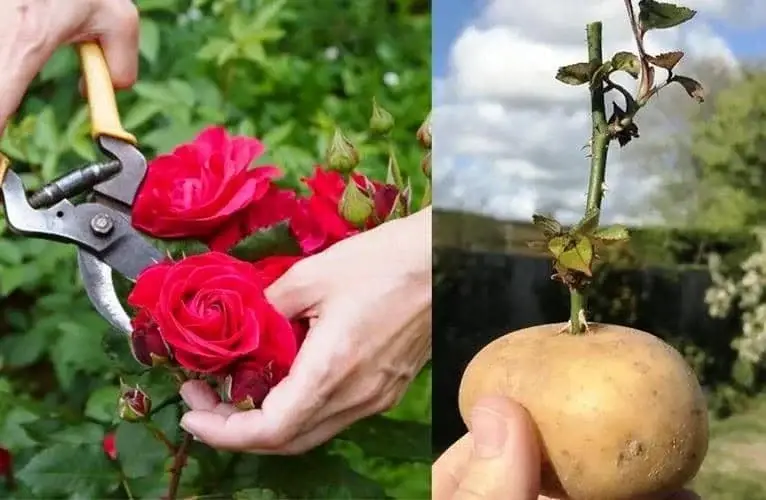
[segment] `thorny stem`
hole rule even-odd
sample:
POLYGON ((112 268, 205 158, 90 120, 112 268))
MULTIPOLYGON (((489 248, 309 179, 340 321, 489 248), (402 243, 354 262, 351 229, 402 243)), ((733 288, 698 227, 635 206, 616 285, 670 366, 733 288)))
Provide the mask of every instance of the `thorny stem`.
MULTIPOLYGON (((608 149, 611 137, 609 133, 606 115, 605 96, 604 84, 590 86, 591 119, 592 123, 591 142, 590 174, 586 205, 586 211, 600 208, 603 196, 603 188, 608 149)), ((602 39, 602 22, 593 22, 586 26, 589 64, 596 69, 603 64, 602 39)), ((582 289, 570 288, 570 318, 571 332, 577 334, 582 333, 584 327, 580 320, 580 311, 585 309, 586 304, 582 289)))
POLYGON ((194 437, 189 432, 182 431, 183 438, 174 455, 173 462, 170 471, 171 476, 166 500, 176 500, 177 496, 183 469, 186 465, 188 454, 188 450, 194 437))
MULTIPOLYGON (((189 447, 194 437, 188 432, 181 430, 182 437, 181 442, 178 446, 173 448, 174 457, 170 472, 171 475, 168 489, 168 493, 165 500, 176 500, 183 470, 187 463, 189 447)), ((196 374, 184 372, 181 368, 172 371, 179 387, 186 381, 190 379, 197 378, 196 374)))

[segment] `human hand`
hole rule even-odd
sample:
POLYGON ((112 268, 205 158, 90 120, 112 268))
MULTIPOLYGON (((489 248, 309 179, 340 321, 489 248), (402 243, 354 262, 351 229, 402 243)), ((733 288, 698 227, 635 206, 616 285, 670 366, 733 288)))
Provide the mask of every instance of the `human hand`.
MULTIPOLYGON (((480 400, 472 410, 471 419, 471 430, 444 452, 434 464, 432 470, 432 500, 555 500, 540 494, 540 451, 533 423, 525 409, 509 399, 498 397, 491 397, 480 400)), ((661 500, 700 500, 696 494, 686 490, 661 500)))
POLYGON ((181 425, 198 439, 215 448, 273 454, 298 454, 324 443, 353 423, 365 417, 388 410, 398 402, 412 379, 429 359, 431 350, 431 212, 427 209, 407 218, 393 221, 338 243, 321 253, 299 262, 267 290, 268 299, 287 317, 303 316, 311 319, 310 330, 287 377, 271 390, 260 409, 240 412, 221 401, 208 385, 200 381, 189 381, 182 387, 181 394, 192 410, 183 417, 181 425))
POLYGON ((118 88, 130 87, 136 81, 138 64, 138 12, 131 0, 75 0, 57 1, 35 0, 1 0, 0 5, 0 17, 3 21, 3 28, 0 32, 0 65, 4 70, 4 78, 0 88, 0 132, 4 127, 7 120, 17 109, 29 85, 48 59, 60 45, 89 40, 98 41, 103 49, 114 85, 118 88))

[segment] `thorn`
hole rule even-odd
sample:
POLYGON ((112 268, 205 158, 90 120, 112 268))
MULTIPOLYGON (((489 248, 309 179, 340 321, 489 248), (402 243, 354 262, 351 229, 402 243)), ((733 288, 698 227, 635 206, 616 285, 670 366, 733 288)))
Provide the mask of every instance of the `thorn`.
POLYGON ((608 191, 608 187, 606 183, 607 182, 602 182, 602 187, 601 185, 602 191, 602 193, 606 193, 608 191))
POLYGON ((590 333, 590 328, 585 316, 585 313, 583 309, 580 309, 578 316, 580 322, 584 327, 586 333, 590 333))

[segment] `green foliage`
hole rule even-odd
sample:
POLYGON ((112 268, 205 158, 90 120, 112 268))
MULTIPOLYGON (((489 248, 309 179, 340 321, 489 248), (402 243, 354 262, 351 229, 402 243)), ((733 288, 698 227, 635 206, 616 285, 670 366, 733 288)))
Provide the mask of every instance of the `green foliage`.
POLYGON ((742 77, 720 92, 715 100, 712 116, 695 122, 691 146, 692 158, 699 176, 695 183, 696 188, 693 224, 704 227, 727 229, 738 229, 762 223, 766 210, 763 200, 766 195, 766 158, 762 146, 766 138, 766 128, 762 125, 766 116, 766 71, 747 71, 742 77))
MULTIPOLYGON (((261 164, 275 164, 286 170, 285 185, 295 186, 320 161, 339 123, 361 153, 360 171, 377 179, 385 179, 390 145, 395 146, 400 169, 419 194, 426 182, 419 168, 423 153, 414 136, 430 107, 430 16, 427 3, 405 0, 314 3, 280 0, 138 0, 142 14, 140 80, 133 90, 117 95, 125 127, 139 138, 140 149, 150 158, 194 137, 205 125, 222 124, 234 133, 258 136, 269 149, 261 164), (375 140, 369 129, 373 98, 397 119, 385 141, 375 140)), ((154 419, 173 442, 178 439, 179 406, 173 379, 154 380, 130 359, 124 340, 117 337, 91 307, 78 280, 74 249, 57 243, 16 237, 0 224, 0 445, 13 451, 18 483, 15 491, 0 490, 2 498, 158 498, 166 493, 169 477, 166 451, 142 424, 117 423, 115 417, 120 374, 128 383, 147 388, 154 403, 154 419), (116 430, 119 462, 109 461, 102 448, 102 436, 116 430)), ((425 444, 418 440, 430 426, 430 391, 430 370, 424 370, 390 418, 374 419, 309 455, 293 458, 258 457, 216 453, 195 442, 180 487, 180 495, 209 494, 222 498, 429 498, 429 468, 422 465, 425 444), (390 449, 375 440, 390 431, 390 449)), ((88 113, 77 90, 79 67, 72 49, 58 50, 30 89, 22 108, 0 142, 29 189, 35 189, 77 165, 98 159, 89 134, 88 113)))

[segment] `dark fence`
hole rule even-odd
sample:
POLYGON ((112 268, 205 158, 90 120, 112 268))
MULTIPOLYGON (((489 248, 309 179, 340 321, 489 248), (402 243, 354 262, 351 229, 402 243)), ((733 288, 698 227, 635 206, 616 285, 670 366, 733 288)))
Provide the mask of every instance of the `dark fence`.
MULTIPOLYGON (((568 314, 568 298, 562 284, 551 280, 552 268, 549 260, 537 257, 447 249, 436 249, 434 256, 433 401, 434 452, 440 453, 466 431, 458 411, 457 395, 461 376, 468 362, 482 347, 505 333, 533 325, 566 321, 568 314)), ((736 318, 717 320, 708 315, 704 297, 711 280, 705 270, 641 269, 604 269, 598 282, 593 284, 588 319, 626 325, 650 332, 673 344, 688 356, 697 360, 694 364, 705 384, 712 385, 729 378, 736 355, 729 345, 737 327, 736 318)))

